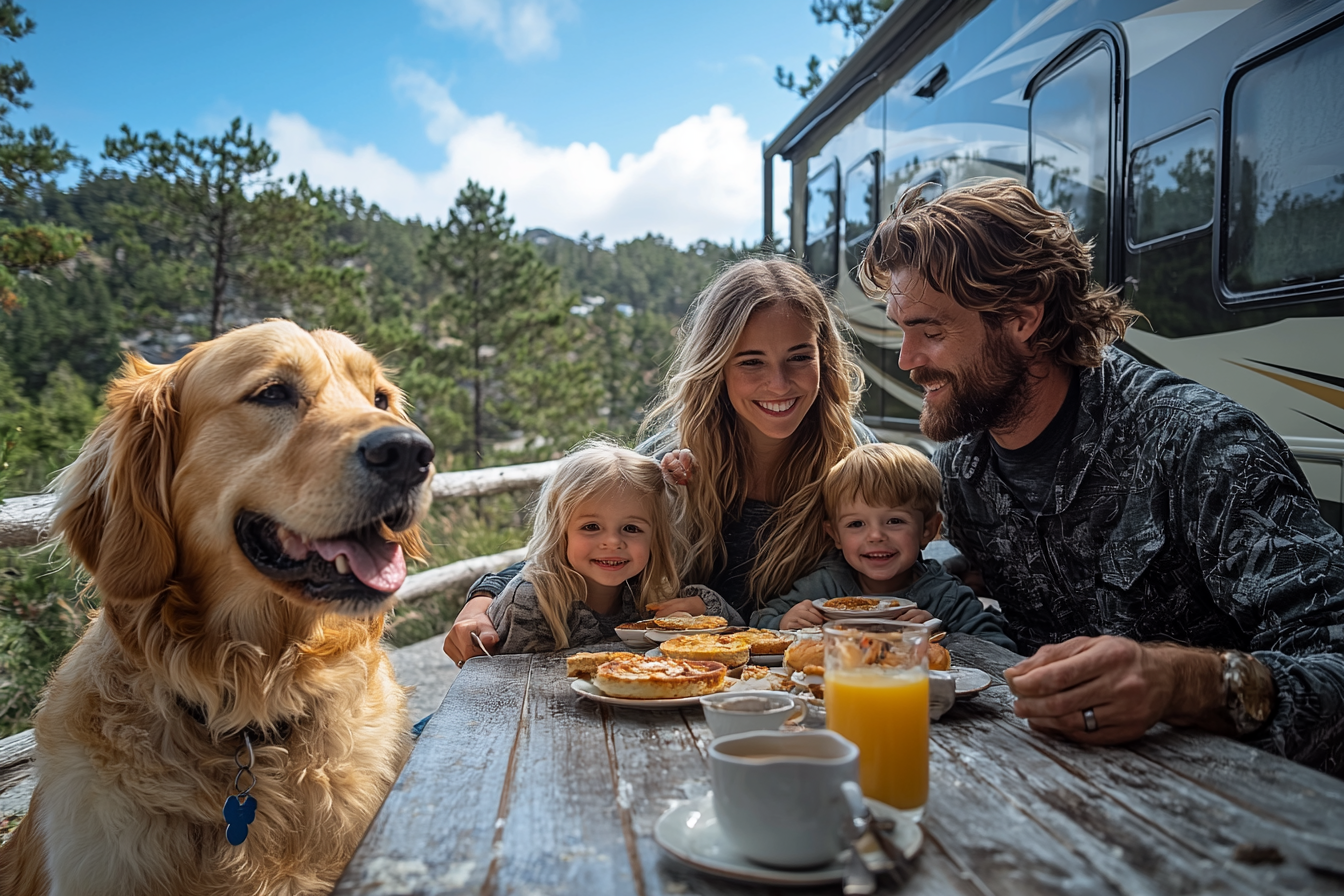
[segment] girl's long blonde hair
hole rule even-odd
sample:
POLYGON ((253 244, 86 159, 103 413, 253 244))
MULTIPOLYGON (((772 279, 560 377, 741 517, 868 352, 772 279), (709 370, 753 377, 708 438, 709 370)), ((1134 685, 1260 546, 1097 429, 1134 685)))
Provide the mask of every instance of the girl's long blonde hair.
POLYGON ((727 558, 722 532, 725 515, 738 516, 746 499, 750 455, 748 434, 727 397, 724 373, 734 348, 753 313, 782 304, 808 322, 817 334, 820 393, 794 434, 789 453, 778 471, 780 504, 764 528, 749 579, 749 592, 758 604, 788 590, 794 580, 812 570, 830 545, 820 525, 821 486, 828 468, 857 445, 852 420, 864 381, 851 344, 842 335, 838 312, 801 265, 779 257, 747 258, 725 269, 694 301, 684 325, 684 339, 675 355, 664 392, 640 430, 655 432, 660 449, 690 448, 698 467, 687 488, 674 490, 677 528, 685 535, 689 550, 679 565, 682 581, 705 582, 727 558))
POLYGON ((572 603, 586 599, 586 584, 581 574, 568 565, 567 555, 569 522, 581 503, 623 492, 636 495, 645 503, 651 527, 650 562, 634 584, 636 605, 643 614, 645 607, 677 595, 679 587, 676 564, 677 540, 668 518, 667 491, 658 461, 605 441, 587 441, 576 447, 543 484, 538 499, 522 577, 534 585, 542 613, 551 630, 557 650, 569 647, 570 631, 567 622, 572 603))

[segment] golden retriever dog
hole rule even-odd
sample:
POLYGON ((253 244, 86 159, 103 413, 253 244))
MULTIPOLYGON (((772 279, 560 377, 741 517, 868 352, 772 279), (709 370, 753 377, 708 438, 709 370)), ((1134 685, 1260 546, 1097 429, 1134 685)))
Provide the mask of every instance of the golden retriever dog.
POLYGON ((132 357, 108 392, 109 413, 59 480, 55 526, 89 574, 103 605, 51 680, 35 719, 39 781, 28 816, 0 855, 0 892, 20 894, 309 894, 329 891, 393 783, 411 747, 404 695, 380 642, 384 612, 405 577, 405 555, 421 556, 418 526, 431 500, 433 446, 407 418, 401 394, 370 355, 343 335, 271 320, 204 342, 175 364, 156 366, 132 357))

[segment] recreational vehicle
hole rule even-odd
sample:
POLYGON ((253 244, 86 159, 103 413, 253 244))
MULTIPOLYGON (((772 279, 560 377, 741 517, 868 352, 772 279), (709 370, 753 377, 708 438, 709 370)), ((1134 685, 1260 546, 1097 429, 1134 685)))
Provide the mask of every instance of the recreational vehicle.
POLYGON ((917 429, 921 392, 897 366, 902 335, 856 285, 855 268, 875 227, 906 188, 936 191, 970 178, 1005 175, 1027 184, 1045 205, 1070 212, 1076 227, 1095 244, 1095 278, 1120 286, 1147 319, 1132 328, 1123 347, 1136 356, 1217 389, 1257 412, 1291 445, 1330 522, 1341 529, 1344 504, 1344 3, 1283 0, 1113 0, 1104 3, 1079 0, 906 0, 895 7, 765 150, 765 238, 772 241, 772 173, 779 156, 791 172, 789 244, 839 295, 859 344, 870 385, 864 401, 868 423, 885 438, 929 447, 917 429))

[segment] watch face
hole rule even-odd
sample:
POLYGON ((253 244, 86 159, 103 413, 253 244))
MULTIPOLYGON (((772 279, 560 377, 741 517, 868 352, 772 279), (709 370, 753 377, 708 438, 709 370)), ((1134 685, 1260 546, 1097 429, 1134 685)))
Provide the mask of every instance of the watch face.
POLYGON ((1256 730, 1268 719, 1272 711, 1274 690, 1273 679, 1269 669, 1249 654, 1233 651, 1223 653, 1223 677, 1226 708, 1239 734, 1247 734, 1256 730))

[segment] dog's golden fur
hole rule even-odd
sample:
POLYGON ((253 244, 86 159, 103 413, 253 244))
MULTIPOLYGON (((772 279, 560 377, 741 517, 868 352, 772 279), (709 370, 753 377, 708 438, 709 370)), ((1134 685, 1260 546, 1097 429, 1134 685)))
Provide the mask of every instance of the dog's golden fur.
MULTIPOLYGON (((239 548, 234 521, 242 511, 256 512, 311 538, 332 538, 360 524, 358 444, 375 429, 409 426, 400 395, 371 356, 342 335, 274 321, 238 330, 197 347, 179 362, 160 367, 132 358, 108 391, 109 414, 59 481, 56 527, 90 574, 103 606, 53 677, 36 717, 38 785, 28 816, 0 855, 0 892, 20 894, 305 894, 329 891, 394 781, 410 747, 405 696, 379 643, 387 599, 359 605, 313 599, 298 583, 277 581, 261 573, 239 548), (235 782, 234 754, 246 727, 264 733, 255 751, 257 814, 243 845, 226 843, 222 807, 235 782), (256 394, 279 382, 294 391, 293 404, 258 404, 256 394)), ((430 472, 406 489, 402 532, 381 529, 413 557, 421 554, 416 525, 428 507, 430 472)))

